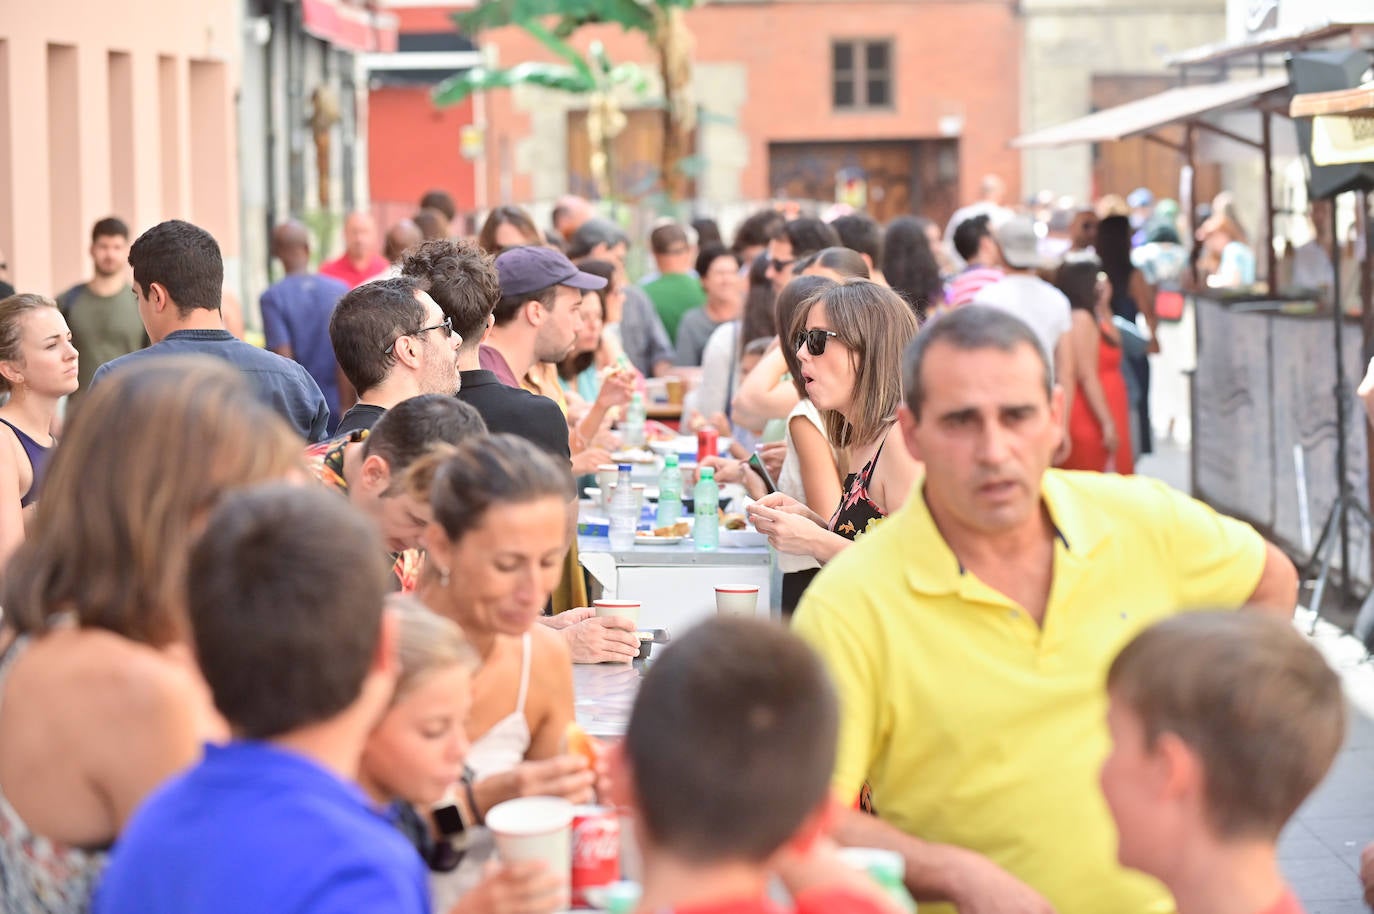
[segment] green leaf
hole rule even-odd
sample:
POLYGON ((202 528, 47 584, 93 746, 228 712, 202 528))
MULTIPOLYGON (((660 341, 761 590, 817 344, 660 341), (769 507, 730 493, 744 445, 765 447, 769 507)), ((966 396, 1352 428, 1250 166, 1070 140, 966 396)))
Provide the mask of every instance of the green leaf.
POLYGON ((533 21, 521 22, 521 27, 535 38, 545 47, 558 56, 568 61, 574 69, 584 76, 588 83, 595 83, 595 77, 589 64, 580 52, 550 32, 537 22, 533 21))
POLYGON ((529 85, 577 94, 586 94, 595 90, 595 84, 571 68, 559 65, 530 62, 506 69, 490 70, 477 67, 449 79, 437 86, 431 96, 435 105, 441 107, 457 104, 470 95, 478 92, 524 85, 529 85))

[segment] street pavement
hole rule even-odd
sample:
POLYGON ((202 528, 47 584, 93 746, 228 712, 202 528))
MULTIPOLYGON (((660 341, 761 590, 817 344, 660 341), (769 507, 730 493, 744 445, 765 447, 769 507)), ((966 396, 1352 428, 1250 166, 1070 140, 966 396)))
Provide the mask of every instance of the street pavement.
MULTIPOLYGON (((1370 914, 1361 899, 1358 871, 1360 850, 1374 839, 1374 665, 1361 645, 1340 628, 1300 606, 1295 623, 1310 636, 1342 678, 1350 709, 1347 740, 1329 775, 1284 831, 1279 846, 1281 866, 1309 914, 1370 914)), ((1141 474, 1160 479, 1187 493, 1189 489, 1187 444, 1165 440, 1158 445, 1158 453, 1141 458, 1137 469, 1141 474)))

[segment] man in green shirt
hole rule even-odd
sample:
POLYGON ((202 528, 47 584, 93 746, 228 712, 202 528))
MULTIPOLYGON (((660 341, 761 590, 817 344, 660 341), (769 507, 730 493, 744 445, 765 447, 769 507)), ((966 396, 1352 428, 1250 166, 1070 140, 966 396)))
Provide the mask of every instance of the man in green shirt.
POLYGON ((676 342, 678 324, 685 313, 705 304, 706 296, 699 279, 692 270, 695 253, 684 228, 675 222, 654 228, 650 236, 650 244, 660 275, 643 286, 645 293, 649 296, 671 339, 676 342))
POLYGON ((74 346, 79 352, 79 389, 72 397, 73 401, 87 390, 97 369, 107 362, 147 346, 149 341, 139 313, 128 274, 129 231, 127 225, 117 217, 106 217, 93 226, 91 252, 94 275, 89 281, 78 284, 60 295, 58 303, 72 333, 74 346))

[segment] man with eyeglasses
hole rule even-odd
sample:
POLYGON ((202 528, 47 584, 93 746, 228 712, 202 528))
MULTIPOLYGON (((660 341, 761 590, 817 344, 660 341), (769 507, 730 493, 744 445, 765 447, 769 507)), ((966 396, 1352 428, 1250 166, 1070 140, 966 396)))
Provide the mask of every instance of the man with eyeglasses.
POLYGON ((399 277, 362 284, 345 295, 339 302, 330 321, 330 337, 342 376, 357 392, 357 403, 345 414, 336 433, 340 435, 372 427, 387 409, 404 400, 423 394, 455 394, 461 384, 456 360, 461 337, 453 331, 451 321, 421 286, 412 277, 399 277))
POLYGON ((768 264, 766 274, 772 283, 775 293, 779 293, 794 276, 794 263, 828 247, 841 246, 839 234, 833 228, 819 219, 808 217, 801 217, 784 223, 770 239, 767 250, 768 264))

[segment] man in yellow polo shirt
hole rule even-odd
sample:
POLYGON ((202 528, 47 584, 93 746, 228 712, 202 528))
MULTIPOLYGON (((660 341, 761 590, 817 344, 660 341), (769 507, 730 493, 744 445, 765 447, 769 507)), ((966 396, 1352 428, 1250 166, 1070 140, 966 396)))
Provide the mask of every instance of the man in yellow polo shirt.
POLYGON ((1253 530, 1153 480, 1048 469, 1061 435, 1062 396, 1032 329, 1008 312, 968 305, 932 321, 911 345, 904 366, 905 402, 898 416, 906 445, 925 465, 925 477, 905 507, 827 565, 806 593, 792 624, 826 660, 841 697, 843 713, 835 786, 848 801, 868 782, 878 817, 849 811, 836 832, 845 844, 890 847, 906 857, 908 885, 931 914, 1169 914, 1175 907, 1161 884, 1117 865, 1115 830, 1098 785, 1098 771, 1109 749, 1104 674, 1119 649, 1150 622, 1183 610, 1251 605, 1291 617, 1298 583, 1292 564, 1253 530))

